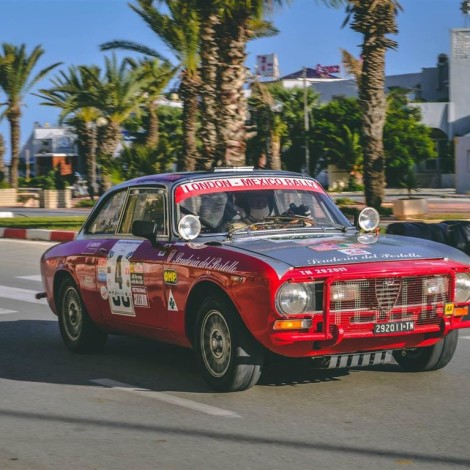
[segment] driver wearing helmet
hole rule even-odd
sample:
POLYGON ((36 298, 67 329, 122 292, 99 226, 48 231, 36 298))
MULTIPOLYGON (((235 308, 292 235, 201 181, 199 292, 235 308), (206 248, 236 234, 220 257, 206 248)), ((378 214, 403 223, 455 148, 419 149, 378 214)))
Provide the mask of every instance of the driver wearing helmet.
POLYGON ((250 192, 235 193, 234 202, 234 208, 236 213, 232 220, 228 222, 226 229, 229 231, 235 229, 242 228, 250 224, 261 222, 272 213, 272 204, 270 204, 270 195, 265 191, 248 191, 250 192))
POLYGON ((258 192, 253 194, 248 194, 247 201, 247 217, 250 221, 255 222, 259 222, 263 221, 265 217, 269 216, 271 212, 269 205, 269 200, 267 194, 263 192, 258 192))

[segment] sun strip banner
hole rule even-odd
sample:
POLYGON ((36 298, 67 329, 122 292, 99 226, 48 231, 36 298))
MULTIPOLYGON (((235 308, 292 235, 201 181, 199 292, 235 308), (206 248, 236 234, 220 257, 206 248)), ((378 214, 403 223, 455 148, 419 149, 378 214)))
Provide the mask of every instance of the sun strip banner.
POLYGON ((180 185, 176 190, 175 197, 176 202, 178 203, 190 197, 208 193, 231 191, 257 190, 272 189, 299 189, 308 190, 316 192, 324 192, 318 183, 313 180, 304 178, 270 177, 239 177, 237 178, 222 178, 191 182, 180 185))

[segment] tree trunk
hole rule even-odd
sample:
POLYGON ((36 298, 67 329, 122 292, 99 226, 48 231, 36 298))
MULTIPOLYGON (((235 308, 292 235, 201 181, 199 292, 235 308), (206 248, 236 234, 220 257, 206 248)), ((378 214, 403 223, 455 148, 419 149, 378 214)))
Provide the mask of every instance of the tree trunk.
POLYGON ((280 136, 279 136, 274 133, 272 133, 270 141, 270 164, 269 169, 277 170, 281 170, 281 140, 280 136))
POLYGON ((11 107, 8 111, 6 116, 9 122, 10 128, 11 161, 10 172, 10 186, 13 188, 18 188, 18 167, 19 163, 20 141, 20 121, 21 113, 18 107, 11 107))
POLYGON ((221 68, 219 89, 221 106, 223 110, 220 114, 220 118, 224 124, 220 127, 224 130, 222 137, 225 149, 223 164, 233 166, 244 166, 246 162, 246 124, 247 104, 243 89, 246 81, 246 70, 245 66, 247 33, 246 28, 247 19, 239 18, 226 28, 224 38, 221 42, 221 68))
POLYGON ((364 42, 363 53, 364 59, 359 90, 359 98, 363 111, 362 116, 364 163, 364 183, 366 204, 379 210, 383 201, 385 184, 384 162, 383 131, 386 115, 386 103, 384 87, 385 78, 384 69, 386 49, 373 46, 367 46, 367 37, 364 42))
POLYGON ((211 162, 216 161, 221 158, 221 147, 218 101, 218 81, 219 49, 217 31, 220 27, 220 18, 215 14, 211 13, 207 13, 201 28, 201 48, 200 52, 201 58, 201 76, 200 91, 202 100, 200 105, 201 115, 201 125, 199 130, 199 134, 202 142, 202 148, 203 160, 211 162))
POLYGON ((152 148, 157 148, 159 141, 159 122, 157 110, 157 105, 151 102, 148 108, 149 116, 147 134, 145 141, 145 146, 152 148))
POLYGON ((3 180, 4 182, 5 174, 5 165, 4 161, 5 147, 5 143, 3 135, 0 134, 0 182, 1 184, 3 180))
POLYGON ((102 127, 98 126, 98 130, 97 157, 101 172, 100 193, 104 192, 111 188, 112 184, 111 179, 111 171, 114 155, 121 140, 121 136, 120 125, 111 121, 102 127))
POLYGON ((197 124, 198 100, 197 102, 198 79, 192 79, 185 74, 182 79, 180 90, 182 96, 183 104, 183 161, 178 162, 178 169, 182 171, 192 171, 196 169, 198 158, 196 138, 197 124))

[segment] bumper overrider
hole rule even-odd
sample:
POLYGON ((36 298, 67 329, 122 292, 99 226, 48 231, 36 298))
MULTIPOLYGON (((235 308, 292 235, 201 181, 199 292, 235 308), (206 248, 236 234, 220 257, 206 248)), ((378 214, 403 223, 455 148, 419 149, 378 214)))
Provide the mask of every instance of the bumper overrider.
MULTIPOLYGON (((277 289, 275 304, 279 317, 274 320, 270 337, 270 347, 274 352, 293 357, 320 356, 369 351, 382 351, 429 346, 433 345, 453 329, 470 327, 469 315, 470 295, 470 271, 461 266, 453 269, 430 267, 424 270, 408 269, 401 272, 383 270, 361 275, 353 273, 320 278, 316 277, 304 278, 292 276, 277 289)), ((340 358, 338 364, 350 360, 356 365, 357 358, 340 358)))

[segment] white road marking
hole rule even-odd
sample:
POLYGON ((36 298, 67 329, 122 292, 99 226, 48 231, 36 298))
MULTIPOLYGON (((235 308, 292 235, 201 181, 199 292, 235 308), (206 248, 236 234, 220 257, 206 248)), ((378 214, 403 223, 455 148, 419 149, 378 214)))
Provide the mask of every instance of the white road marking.
POLYGON ((41 275, 30 275, 28 276, 16 276, 16 278, 21 279, 35 281, 41 282, 41 275))
POLYGON ((134 387, 131 385, 105 378, 91 380, 92 383, 112 388, 116 390, 134 393, 146 397, 155 399, 174 405, 179 406, 203 413, 215 416, 231 418, 240 418, 241 416, 236 413, 226 410, 186 399, 177 397, 161 392, 152 391, 148 389, 138 388, 134 387))
POLYGON ((36 300, 35 296, 38 291, 26 289, 10 287, 6 286, 0 285, 0 298, 4 298, 37 304, 42 304, 47 305, 46 299, 36 300))
POLYGON ((17 313, 17 311, 5 309, 0 308, 0 315, 6 314, 17 313))
POLYGON ((470 339, 470 336, 459 336, 459 338, 464 339, 470 339))

